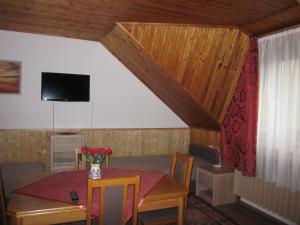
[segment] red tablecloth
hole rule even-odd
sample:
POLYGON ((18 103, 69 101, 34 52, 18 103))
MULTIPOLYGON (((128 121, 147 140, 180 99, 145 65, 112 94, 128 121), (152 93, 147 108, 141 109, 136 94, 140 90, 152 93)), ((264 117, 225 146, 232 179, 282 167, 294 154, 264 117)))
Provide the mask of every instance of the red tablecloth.
MULTIPOLYGON (((62 172, 42 179, 36 182, 24 187, 18 189, 13 192, 18 193, 46 199, 55 200, 68 203, 72 203, 70 196, 70 191, 77 191, 79 198, 79 202, 77 203, 79 207, 86 208, 87 190, 87 180, 88 178, 87 171, 72 171, 68 172, 62 172)), ((142 203, 145 196, 151 189, 164 175, 163 173, 154 171, 128 170, 129 169, 113 169, 103 169, 103 179, 107 178, 126 177, 137 175, 141 175, 141 180, 139 198, 139 206, 142 203)), ((132 207, 133 189, 129 188, 127 208, 127 220, 132 216, 132 207)), ((99 190, 93 193, 94 200, 93 203, 93 212, 97 217, 99 210, 99 196, 99 190)))

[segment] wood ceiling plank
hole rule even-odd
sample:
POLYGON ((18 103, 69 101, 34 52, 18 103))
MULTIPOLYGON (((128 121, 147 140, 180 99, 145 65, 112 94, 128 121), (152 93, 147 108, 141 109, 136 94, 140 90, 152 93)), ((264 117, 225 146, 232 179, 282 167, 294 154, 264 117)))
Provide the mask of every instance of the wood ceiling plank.
MULTIPOLYGON (((205 84, 204 90, 200 90, 192 89, 191 92, 193 96, 200 100, 201 98, 201 101, 206 107, 211 109, 211 104, 209 100, 210 99, 215 99, 214 95, 210 96, 209 90, 212 84, 213 80, 214 77, 216 73, 216 69, 218 68, 219 57, 221 52, 220 49, 221 42, 222 42, 225 36, 226 31, 222 29, 220 30, 215 29, 208 32, 210 33, 209 38, 210 39, 207 39, 206 43, 210 43, 208 47, 204 46, 205 49, 206 47, 206 65, 204 65, 204 70, 202 71, 203 75, 207 77, 207 81, 205 84), (205 71, 205 67, 208 67, 207 71, 205 71)), ((197 79, 197 83, 202 81, 203 80, 197 79)), ((216 87, 217 86, 214 86, 214 91, 216 87)))
POLYGON ((227 96, 223 91, 223 93, 218 100, 217 104, 221 104, 221 103, 225 106, 221 107, 218 107, 218 111, 216 113, 223 119, 226 113, 231 100, 232 99, 227 97, 229 96, 233 96, 233 95, 236 85, 232 85, 232 82, 237 83, 244 64, 244 60, 246 55, 249 43, 249 39, 244 36, 240 36, 241 34, 238 35, 241 37, 238 37, 243 44, 243 45, 236 46, 238 47, 232 49, 232 57, 236 57, 235 56, 240 54, 240 58, 236 60, 229 62, 227 66, 227 73, 223 78, 223 80, 220 80, 220 83, 219 88, 223 87, 227 92, 227 96))
MULTIPOLYGON (((236 43, 239 30, 233 30, 233 32, 226 32, 225 29, 220 36, 223 36, 222 40, 218 40, 217 54, 214 59, 214 63, 210 64, 213 71, 212 70, 209 83, 207 84, 207 88, 206 95, 201 94, 205 97, 203 101, 205 106, 212 109, 220 109, 222 104, 223 107, 223 102, 219 102, 222 98, 219 93, 221 88, 227 89, 231 87, 225 87, 223 82, 226 77, 231 77, 227 74, 227 64, 233 63, 235 56, 231 54, 233 49, 227 44, 232 45, 232 43, 236 43)), ((243 61, 239 62, 243 64, 243 61)))
POLYGON ((6 30, 12 31, 23 32, 38 34, 49 35, 63 37, 80 39, 97 41, 102 34, 97 35, 97 38, 95 32, 89 32, 87 31, 83 32, 79 30, 76 31, 72 29, 73 30, 67 31, 66 29, 58 28, 53 27, 45 29, 40 27, 41 26, 37 26, 26 24, 17 23, 19 24, 12 23, 6 22, 1 21, 0 24, 1 29, 6 30))
POLYGON ((192 126, 200 127, 212 130, 219 130, 219 122, 203 108, 167 73, 156 61, 152 56, 148 54, 122 26, 118 24, 114 29, 101 40, 102 43, 147 86, 158 96, 179 116, 189 125, 192 126))
POLYGON ((248 36, 244 34, 237 29, 200 27, 182 26, 166 24, 140 24, 136 23, 130 24, 126 23, 125 27, 147 52, 152 55, 163 68, 168 71, 169 75, 181 85, 184 90, 188 92, 190 96, 214 116, 220 123, 228 106, 228 98, 230 99, 233 93, 232 91, 235 86, 241 70, 248 45, 249 40, 248 36))
POLYGON ((286 9, 266 17, 249 24, 244 25, 241 27, 251 34, 251 36, 256 36, 261 35, 265 33, 269 33, 286 27, 290 27, 295 25, 300 24, 300 8, 299 4, 296 4, 286 9))
POLYGON ((196 1, 192 0, 178 1, 161 0, 159 1, 139 0, 133 6, 133 10, 129 18, 124 21, 141 22, 179 23, 185 23, 196 24, 194 23, 200 24, 219 25, 221 24, 231 26, 236 25, 247 24, 265 17, 266 15, 270 15, 282 10, 293 5, 295 0, 282 0, 278 1, 270 0, 246 0, 242 1, 236 0, 217 0, 213 1, 201 0, 196 1), (132 18, 140 18, 140 20, 129 20, 132 18), (171 21, 168 19, 173 18, 171 21))
POLYGON ((235 27, 241 27, 253 35, 261 34, 285 27, 294 25, 299 23, 299 17, 297 8, 300 5, 294 0, 246 0, 242 1, 234 0, 219 0, 213 1, 201 0, 197 1, 191 0, 175 1, 163 0, 157 1, 139 0, 46 0, 0 0, 0 29, 4 29, 35 33, 49 34, 91 40, 97 40, 111 30, 116 22, 122 21, 133 22, 170 23, 235 27))
MULTIPOLYGON (((211 31, 210 31, 205 30, 207 29, 203 30, 199 33, 195 31, 194 35, 194 39, 195 37, 197 41, 195 48, 192 52, 196 52, 200 54, 196 55, 190 55, 194 57, 194 60, 190 60, 191 62, 190 67, 194 69, 190 69, 191 72, 186 74, 186 75, 182 83, 183 83, 186 88, 186 89, 190 90, 190 93, 194 93, 203 92, 209 79, 209 76, 205 76, 205 74, 210 74, 209 69, 210 71, 210 64, 208 61, 209 50, 210 48, 208 45, 210 44, 205 41, 209 39, 211 31), (191 78, 191 79, 188 78, 190 74, 191 78), (202 80, 199 83, 198 80, 202 80), (200 36, 201 38, 198 37, 200 36)), ((203 102, 203 100, 198 94, 198 97, 194 97, 199 100, 197 101, 203 102)))
POLYGON ((58 35, 66 37, 70 37, 91 40, 98 40, 113 27, 117 19, 122 15, 123 11, 127 11, 131 4, 132 0, 116 1, 101 1, 87 0, 88 1, 75 0, 71 1, 67 0, 19 0, 12 1, 8 0, 1 0, 1 15, 0 28, 3 29, 13 30, 36 33, 58 35))

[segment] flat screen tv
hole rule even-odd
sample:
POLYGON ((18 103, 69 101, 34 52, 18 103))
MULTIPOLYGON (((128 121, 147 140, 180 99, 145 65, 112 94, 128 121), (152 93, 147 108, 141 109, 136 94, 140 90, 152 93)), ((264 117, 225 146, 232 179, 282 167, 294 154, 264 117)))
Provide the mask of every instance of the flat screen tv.
POLYGON ((89 101, 90 95, 90 76, 88 75, 74 74, 58 73, 46 72, 42 72, 41 83, 41 99, 47 101, 57 101, 82 102, 89 101))

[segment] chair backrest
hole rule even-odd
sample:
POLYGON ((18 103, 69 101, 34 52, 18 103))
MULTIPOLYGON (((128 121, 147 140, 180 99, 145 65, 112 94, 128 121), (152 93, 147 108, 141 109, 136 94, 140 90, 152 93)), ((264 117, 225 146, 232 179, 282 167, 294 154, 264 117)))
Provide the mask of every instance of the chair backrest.
MULTIPOLYGON (((107 187, 116 186, 123 186, 122 209, 122 216, 121 220, 122 220, 121 224, 124 225, 126 224, 127 201, 128 195, 128 185, 134 185, 133 205, 132 216, 132 225, 137 225, 137 217, 138 203, 138 199, 140 187, 140 176, 138 175, 133 177, 118 178, 104 179, 88 179, 88 191, 87 206, 86 217, 87 221, 87 225, 91 225, 92 213, 92 202, 93 204, 92 198, 93 198, 92 194, 94 188, 100 188, 99 213, 99 225, 104 225, 104 210, 105 192, 107 187)), ((113 216, 111 212, 107 212, 113 216)))
POLYGON ((3 183, 1 172, 1 169, 0 171, 0 224, 6 224, 6 204, 4 188, 3 183))
POLYGON ((86 158, 84 154, 82 154, 81 150, 79 148, 75 148, 74 150, 75 164, 75 170, 85 170, 86 168, 86 158))
MULTIPOLYGON (((75 148, 74 150, 75 158, 75 170, 86 170, 87 165, 86 158, 84 154, 82 154, 81 150, 79 148, 75 148)), ((111 155, 106 155, 104 163, 104 168, 109 168, 110 156, 111 155)))
POLYGON ((181 180, 182 184, 188 189, 189 189, 189 187, 191 175, 193 163, 194 158, 190 155, 182 153, 176 152, 174 152, 172 156, 171 167, 170 172, 170 176, 175 179, 178 171, 176 168, 177 168, 179 163, 181 163, 182 167, 180 173, 182 179, 181 180))

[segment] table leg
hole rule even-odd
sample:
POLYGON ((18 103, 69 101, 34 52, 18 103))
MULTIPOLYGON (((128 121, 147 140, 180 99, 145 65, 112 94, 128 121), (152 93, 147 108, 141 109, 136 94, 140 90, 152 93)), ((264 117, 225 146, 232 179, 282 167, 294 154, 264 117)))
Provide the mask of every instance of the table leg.
POLYGON ((179 200, 178 211, 178 225, 182 225, 186 224, 184 222, 184 198, 180 198, 179 200))
POLYGON ((13 225, 22 225, 23 223, 21 218, 19 218, 11 217, 10 224, 13 225))
POLYGON ((184 199, 184 204, 183 208, 184 206, 183 211, 183 221, 186 221, 186 217, 187 207, 187 202, 188 198, 186 196, 184 199))

